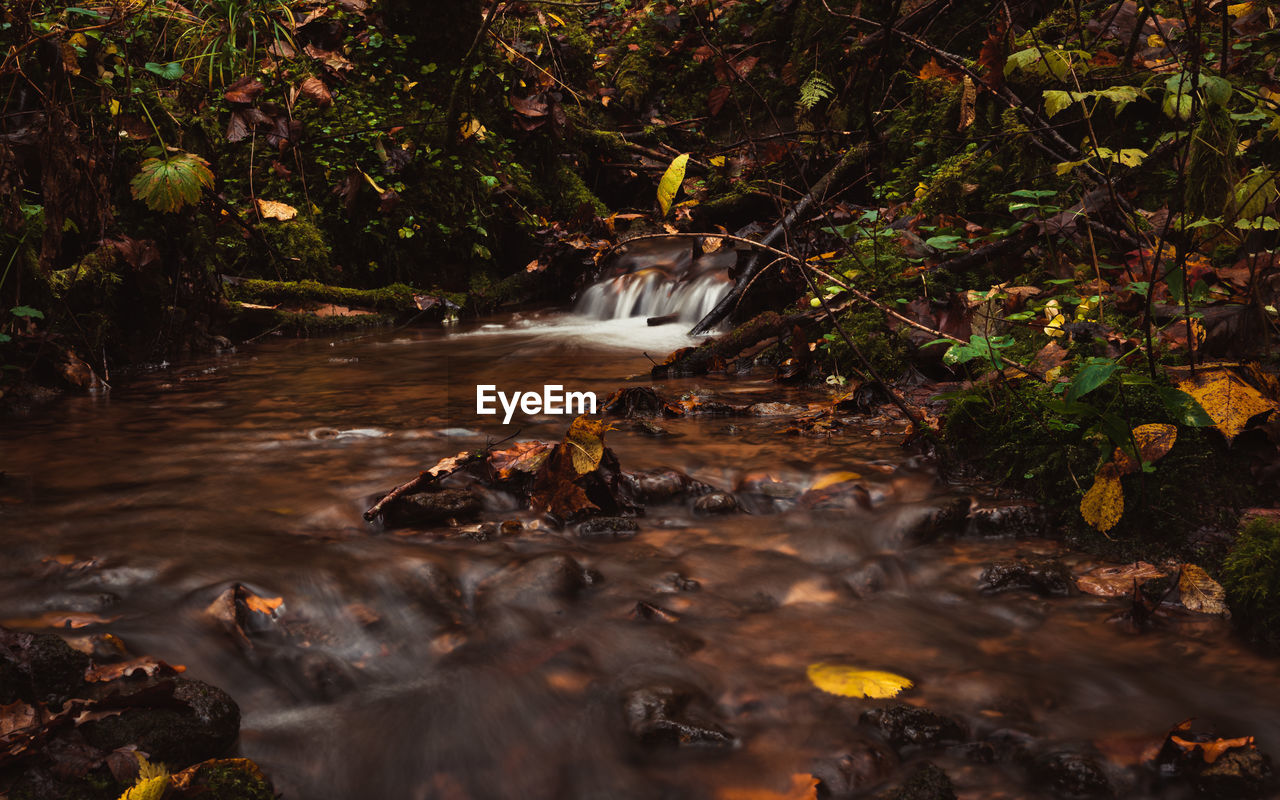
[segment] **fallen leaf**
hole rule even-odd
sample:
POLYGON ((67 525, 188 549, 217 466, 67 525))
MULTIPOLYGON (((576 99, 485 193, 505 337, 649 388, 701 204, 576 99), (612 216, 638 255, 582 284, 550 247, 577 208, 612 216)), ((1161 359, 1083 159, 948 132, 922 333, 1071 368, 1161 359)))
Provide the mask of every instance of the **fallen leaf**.
POLYGON ((266 200, 259 198, 256 201, 259 212, 263 218, 285 221, 293 219, 297 216, 298 212, 296 208, 281 202, 266 200))
POLYGON ((841 483, 859 480, 862 476, 855 472, 843 471, 829 473, 818 478, 809 489, 809 491, 819 491, 841 483))
POLYGON ((1179 579, 1179 588, 1181 595, 1182 605, 1189 610, 1206 614, 1230 616, 1225 600, 1225 593, 1221 585, 1212 579, 1203 568, 1193 564, 1184 564, 1179 579))
MULTIPOLYGON (((1177 440, 1177 426, 1166 424, 1146 424, 1131 429, 1142 462, 1153 463, 1168 454, 1177 440)), ((1141 464, 1122 449, 1116 448, 1113 458, 1120 476, 1135 473, 1141 469, 1141 464)))
POLYGON ((175 675, 185 671, 185 666, 171 666, 164 662, 148 657, 141 657, 122 662, 111 664, 94 665, 87 669, 84 676, 85 681, 91 683, 110 682, 139 672, 148 677, 171 675, 175 675))
POLYGON ((592 420, 583 415, 575 419, 566 435, 565 442, 572 456, 572 462, 574 469, 580 476, 597 469, 604 452, 603 435, 613 427, 607 422, 602 420, 592 420))
POLYGON ((1194 377, 1188 377, 1178 380, 1178 386, 1197 401, 1214 422, 1216 427, 1230 443, 1243 431, 1250 419, 1262 413, 1276 409, 1276 404, 1231 371, 1225 369, 1198 372, 1194 377))
POLYGON ((224 99, 232 103, 252 104, 265 89, 265 85, 256 77, 245 76, 229 86, 224 93, 224 99))
POLYGON ((820 781, 811 774, 803 773, 792 774, 790 779, 791 783, 790 787, 783 792, 768 788, 752 788, 722 787, 716 791, 716 800, 818 800, 817 787, 820 781))
POLYGON ((489 465, 499 480, 508 480, 516 473, 532 474, 540 468, 554 448, 553 444, 540 441, 517 442, 511 447, 490 453, 488 460, 489 465))
POLYGON ((332 95, 328 87, 323 81, 316 77, 312 76, 307 78, 300 84, 299 89, 301 94, 323 107, 330 105, 333 101, 332 95))
POLYGON ((1147 580, 1165 576, 1167 572, 1147 562, 1140 561, 1133 564, 1122 566, 1098 567, 1076 578, 1077 587, 1084 593, 1105 597, 1116 597, 1128 595, 1132 590, 1135 582, 1140 585, 1147 580))
POLYGON ((1080 512, 1085 521, 1094 528, 1104 533, 1114 527, 1123 514, 1124 506, 1123 491, 1115 464, 1107 463, 1097 473, 1094 483, 1080 502, 1080 512))
POLYGON ((903 689, 909 689, 914 685, 912 681, 902 676, 890 672, 874 670, 863 670, 853 666, 820 662, 810 665, 807 669, 807 676, 816 687, 825 692, 846 697, 889 698, 897 696, 903 689))
POLYGON ((1231 750, 1239 748, 1254 749, 1254 737, 1250 736, 1230 739, 1216 739, 1203 742, 1191 741, 1171 734, 1169 740, 1187 752, 1194 752, 1198 748, 1206 764, 1213 764, 1222 755, 1231 750))

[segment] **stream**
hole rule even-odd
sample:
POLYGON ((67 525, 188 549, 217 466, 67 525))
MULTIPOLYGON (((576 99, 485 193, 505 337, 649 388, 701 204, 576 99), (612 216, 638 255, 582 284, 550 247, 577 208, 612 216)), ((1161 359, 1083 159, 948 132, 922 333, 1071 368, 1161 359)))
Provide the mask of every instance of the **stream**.
MULTIPOLYGON (((516 527, 386 531, 361 519, 371 500, 446 456, 506 438, 559 440, 571 417, 517 414, 511 425, 475 414, 475 385, 534 390, 550 382, 604 397, 622 385, 647 384, 650 363, 685 341, 683 324, 648 328, 642 316, 607 319, 549 313, 490 319, 448 329, 412 329, 306 340, 272 340, 221 357, 135 375, 101 396, 70 398, 47 414, 3 425, 0 495, 0 625, 78 635, 110 631, 135 653, 154 655, 230 692, 244 712, 239 752, 259 762, 286 799, 323 800, 450 798, 704 798, 736 788, 785 793, 794 773, 811 773, 867 793, 928 758, 946 770, 964 799, 1052 797, 1025 760, 1000 758, 1000 747, 1017 747, 1034 756, 1061 750, 1092 753, 1120 797, 1172 797, 1128 765, 1188 716, 1211 722, 1223 736, 1255 736, 1263 752, 1280 752, 1280 668, 1244 647, 1219 619, 1187 617, 1138 636, 1109 620, 1125 603, 1087 595, 981 594, 977 579, 985 566, 1002 557, 1060 556, 1076 573, 1096 564, 1045 539, 949 538, 920 543, 908 535, 929 513, 965 495, 901 448, 901 425, 877 418, 827 438, 787 435, 787 416, 667 419, 660 437, 624 424, 606 437, 625 470, 674 467, 712 486, 754 497, 749 513, 701 517, 684 502, 647 508, 634 537, 599 538, 556 529, 495 494, 481 519, 516 527), (857 721, 861 712, 898 702, 927 707, 961 721, 970 743, 897 754, 857 721), (276 611, 291 635, 246 651, 203 611, 237 581, 261 597, 283 599, 276 611), (918 684, 896 701, 841 698, 814 689, 805 667, 825 660, 900 673, 918 684), (675 696, 691 724, 724 736, 679 747, 646 747, 635 736, 636 708, 675 696), (807 508, 793 498, 832 472, 855 472, 866 501, 807 508)), ((778 386, 764 376, 665 381, 663 393, 702 392, 735 403, 820 403, 822 393, 778 386)), ((710 289, 691 302, 715 302, 710 289)))

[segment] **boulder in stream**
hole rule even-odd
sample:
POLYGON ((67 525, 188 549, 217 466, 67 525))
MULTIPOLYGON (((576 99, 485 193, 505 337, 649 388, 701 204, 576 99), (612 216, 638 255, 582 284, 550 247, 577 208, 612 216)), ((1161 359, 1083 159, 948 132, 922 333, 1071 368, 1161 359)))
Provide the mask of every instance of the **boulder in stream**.
POLYGON ((928 709, 897 704, 889 707, 872 709, 862 713, 859 722, 875 729, 891 744, 898 749, 913 747, 934 747, 942 744, 963 742, 967 737, 965 726, 956 720, 928 709))
POLYGON ((953 785, 946 773, 934 764, 926 763, 917 769, 899 786, 877 795, 876 800, 957 800, 953 785))
POLYGON ((1032 765, 1031 776, 1036 787, 1051 790, 1056 796, 1069 800, 1085 800, 1093 798, 1109 798, 1115 796, 1111 784, 1099 763, 1088 754, 1068 750, 1048 753, 1037 758, 1032 765))
POLYGON ((638 742, 647 747, 670 748, 699 748, 724 749, 736 746, 738 740, 712 719, 709 711, 710 701, 699 691, 691 687, 661 684, 634 689, 626 693, 623 702, 624 713, 629 731, 638 742))
POLYGON ((391 527, 436 525, 451 519, 464 519, 473 517, 480 511, 481 503, 470 489, 456 488, 443 488, 435 491, 423 492, 402 496, 387 504, 383 512, 385 523, 391 527))

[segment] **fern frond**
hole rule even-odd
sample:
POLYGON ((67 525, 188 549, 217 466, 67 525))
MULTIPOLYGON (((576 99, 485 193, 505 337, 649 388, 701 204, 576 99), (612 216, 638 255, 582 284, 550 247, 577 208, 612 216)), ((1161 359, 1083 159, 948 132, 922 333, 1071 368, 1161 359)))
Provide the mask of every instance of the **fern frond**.
POLYGON ((834 97, 836 88, 820 72, 814 71, 800 88, 800 96, 796 105, 803 111, 809 111, 822 102, 834 97))

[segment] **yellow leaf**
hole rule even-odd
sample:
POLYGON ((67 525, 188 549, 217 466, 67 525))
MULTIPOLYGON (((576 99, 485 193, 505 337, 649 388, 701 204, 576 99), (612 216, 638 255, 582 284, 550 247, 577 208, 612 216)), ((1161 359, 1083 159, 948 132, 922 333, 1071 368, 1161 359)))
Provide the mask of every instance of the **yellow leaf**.
POLYGON ((139 765, 139 781, 153 779, 159 777, 168 777, 169 773, 167 767, 161 763, 151 763, 145 756, 134 750, 135 757, 139 765))
POLYGON ((860 479, 862 476, 854 472, 845 471, 841 472, 832 472, 818 478, 810 488, 811 491, 818 491, 837 484, 860 479))
POLYGON ((1252 417, 1276 408, 1275 404, 1232 372, 1225 370, 1200 372, 1193 378, 1189 377, 1178 380, 1178 386, 1195 399, 1214 422, 1216 427, 1226 438, 1229 444, 1241 432, 1252 417))
POLYGON ((668 213, 672 203, 684 180, 687 163, 689 158, 689 154, 681 154, 673 159, 660 180, 657 191, 657 198, 664 216, 668 213))
POLYGON ((168 774, 147 779, 141 779, 120 796, 119 800, 160 800, 169 787, 168 774))
POLYGON ((909 689, 914 685, 912 681, 902 676, 890 672, 871 670, 862 670, 852 666, 819 662, 811 665, 807 669, 807 677, 820 690, 836 695, 848 697, 889 698, 897 696, 903 689, 909 689))
POLYGON ((283 221, 291 220, 297 216, 298 212, 296 208, 281 202, 266 200, 260 198, 256 200, 259 212, 263 218, 270 219, 275 219, 283 221))
POLYGON ((1239 18, 1252 12, 1253 2, 1244 2, 1227 5, 1227 11, 1228 15, 1239 18))
POLYGON ((1152 34, 1148 36, 1147 43, 1149 48, 1157 48, 1162 47, 1166 44, 1164 40, 1159 34, 1152 34))
POLYGON ((112 99, 109 104, 109 111, 112 117, 117 116, 120 112, 121 107, 120 102, 116 99, 112 99))
POLYGON ((598 467, 604 452, 603 434, 612 429, 612 425, 602 420, 591 420, 584 415, 575 419, 566 435, 565 442, 572 455, 572 461, 575 472, 581 475, 591 472, 598 467))
POLYGON ((1225 593, 1222 587, 1207 574, 1203 568, 1193 564, 1183 564, 1179 581, 1179 588, 1183 606, 1189 610, 1202 613, 1229 616, 1229 612, 1225 600, 1225 593))
POLYGON ((1095 477, 1095 482, 1082 499, 1080 505, 1080 512, 1085 521, 1094 528, 1104 533, 1114 527, 1123 514, 1124 506, 1123 492, 1116 466, 1110 463, 1103 465, 1095 477))
POLYGON ((708 160, 711 166, 718 167, 723 167, 726 162, 726 158, 723 156, 713 156, 708 160))
MULTIPOLYGON (((1138 450, 1138 454, 1143 462, 1152 463, 1167 455, 1177 441, 1177 426, 1166 424, 1148 424, 1133 428, 1132 433, 1138 450)), ((1139 471, 1141 465, 1122 449, 1116 448, 1113 459, 1121 476, 1139 471)))

